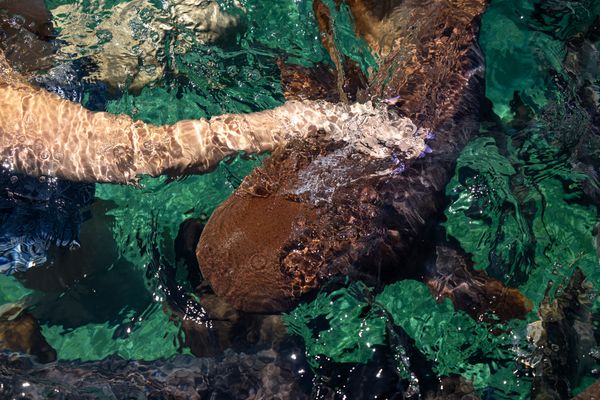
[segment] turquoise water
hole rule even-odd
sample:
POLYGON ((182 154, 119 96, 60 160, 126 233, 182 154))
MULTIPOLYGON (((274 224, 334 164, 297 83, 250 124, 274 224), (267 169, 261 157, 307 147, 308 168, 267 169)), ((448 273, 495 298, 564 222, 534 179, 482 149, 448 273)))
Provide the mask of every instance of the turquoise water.
MULTIPOLYGON (((411 380, 411 366, 403 360, 406 349, 395 339, 393 326, 402 328, 438 376, 458 375, 472 382, 479 394, 491 398, 529 398, 533 379, 523 366, 523 359, 534 353, 527 339, 528 325, 537 322, 547 287, 551 297, 558 296, 577 268, 585 274, 590 289, 586 304, 593 317, 594 336, 600 336, 598 324, 600 275, 593 231, 598 219, 597 205, 586 198, 583 189, 590 176, 574 169, 572 155, 560 144, 590 128, 571 86, 564 62, 569 50, 567 39, 587 29, 600 14, 600 1, 553 1, 555 20, 537 20, 539 2, 531 0, 494 0, 483 18, 480 42, 487 59, 486 94, 498 119, 482 126, 481 134, 464 149, 445 193, 450 201, 445 211, 445 230, 472 256, 474 267, 521 291, 534 306, 526 319, 504 322, 478 321, 455 309, 450 301, 436 302, 424 284, 408 280, 390 284, 380 291, 355 282, 335 291, 320 293, 313 302, 301 305, 284 317, 289 333, 299 335, 305 343, 308 363, 319 379, 327 379, 327 363, 369 364, 379 351, 394 355, 396 373, 411 380), (515 123, 515 92, 535 122, 524 128, 515 123)), ((244 176, 260 163, 261 157, 240 156, 221 165, 213 173, 170 181, 165 178, 143 179, 138 187, 96 185, 97 208, 83 227, 105 237, 83 242, 77 259, 61 269, 66 281, 49 288, 39 284, 59 265, 43 266, 38 278, 33 272, 21 282, 13 276, 0 276, 0 304, 22 301, 40 321, 44 335, 62 360, 100 360, 114 353, 128 359, 152 360, 190 351, 182 342, 181 316, 170 309, 161 264, 174 266, 176 281, 181 292, 198 299, 185 277, 185 267, 176 261, 173 246, 181 222, 191 217, 206 221, 214 209, 232 193, 244 176), (103 257, 93 251, 102 244, 103 257), (157 262, 155 248, 162 258, 157 262)), ((180 75, 167 74, 138 92, 114 95, 107 103, 107 110, 158 124, 231 112, 248 112, 275 107, 284 101, 276 61, 284 55, 288 62, 308 66, 332 63, 319 41, 310 1, 243 0, 243 29, 236 33, 235 44, 228 46, 194 44, 180 55, 177 40, 165 43, 166 63, 180 75)), ((340 51, 358 62, 365 72, 377 63, 354 36, 348 11, 343 6, 335 16, 335 39, 340 51)), ((118 1, 99 2, 47 1, 50 11, 65 5, 75 5, 79 11, 97 16, 86 25, 91 35, 118 1)), ((591 358, 579 373, 574 392, 581 391, 598 377, 598 359, 591 358)), ((89 92, 83 103, 92 101, 94 94, 89 92)), ((222 1, 223 7, 233 8, 232 2, 222 1)))

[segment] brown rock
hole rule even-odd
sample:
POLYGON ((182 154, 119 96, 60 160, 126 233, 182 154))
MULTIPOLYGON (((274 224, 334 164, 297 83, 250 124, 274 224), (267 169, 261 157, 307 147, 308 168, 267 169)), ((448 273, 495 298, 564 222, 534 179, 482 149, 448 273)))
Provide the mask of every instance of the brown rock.
POLYGON ((0 2, 0 10, 5 10, 8 14, 21 16, 23 19, 23 27, 26 29, 42 38, 46 38, 52 35, 53 26, 51 20, 52 16, 46 7, 44 0, 20 0, 18 1, 4 0, 0 2))
POLYGON ((600 400, 600 380, 598 380, 594 383, 583 392, 573 398, 573 400, 600 400))
POLYGON ((51 16, 47 9, 43 0, 31 0, 13 1, 5 0, 0 2, 0 48, 14 67, 25 73, 50 68, 53 54, 53 46, 46 40, 53 35, 53 27, 51 21, 51 16))
POLYGON ((502 282, 489 276, 483 271, 473 270, 473 264, 467 255, 463 252, 450 247, 438 246, 436 250, 437 255, 435 272, 429 270, 424 279, 436 299, 450 298, 456 309, 464 311, 476 320, 488 320, 492 313, 502 321, 518 318, 523 320, 533 307, 532 302, 521 293, 518 289, 506 287, 502 282))
POLYGON ((21 314, 19 309, 15 315, 10 312, 4 312, 0 319, 0 350, 5 350, 30 354, 36 356, 40 362, 45 363, 56 360, 56 352, 46 341, 36 320, 30 314, 26 313, 21 314))
MULTIPOLYGON (((541 331, 532 336, 535 347, 526 364, 531 366, 533 379, 531 398, 536 400, 549 399, 565 399, 570 397, 571 388, 578 387, 582 376, 594 367, 595 361, 590 355, 597 346, 594 330, 594 319, 591 312, 590 293, 591 288, 586 281, 586 277, 580 269, 576 267, 567 285, 559 287, 553 295, 552 281, 547 286, 544 299, 538 309, 539 320, 536 328, 541 331)), ((593 394, 597 387, 592 387, 588 393, 593 394)))
MULTIPOLYGON (((361 101, 365 100, 363 95, 368 85, 367 79, 357 64, 339 51, 335 43, 335 40, 331 17, 331 10, 320 0, 314 0, 313 5, 313 10, 321 35, 321 42, 328 52, 335 66, 335 85, 331 86, 332 90, 335 87, 339 101, 345 102, 358 100, 361 101)), ((357 23, 363 20, 358 19, 357 23)), ((363 11, 361 10, 352 10, 355 11, 363 11)), ((339 7, 339 1, 335 1, 337 2, 339 7)), ((360 33, 358 29, 356 33, 360 33)))
POLYGON ((435 392, 426 395, 425 400, 479 400, 471 381, 470 382, 461 377, 454 376, 450 377, 441 377, 439 386, 435 392))
POLYGON ((209 357, 222 355, 225 350, 230 349, 237 351, 245 351, 249 348, 263 348, 268 349, 277 348, 286 334, 286 329, 279 315, 248 314, 236 310, 221 298, 212 294, 202 296, 200 303, 207 313, 207 321, 195 321, 191 319, 182 318, 182 327, 185 334, 185 346, 190 348, 191 352, 198 357, 209 357))

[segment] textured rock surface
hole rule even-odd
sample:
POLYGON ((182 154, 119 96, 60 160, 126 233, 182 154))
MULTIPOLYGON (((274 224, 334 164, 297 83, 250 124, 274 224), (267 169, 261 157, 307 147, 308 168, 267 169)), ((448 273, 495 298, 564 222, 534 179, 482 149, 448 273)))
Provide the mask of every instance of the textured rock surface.
MULTIPOLYGON (((240 18, 223 11, 216 1, 196 0, 167 0, 159 9, 154 2, 146 0, 134 0, 116 5, 110 12, 110 16, 105 19, 92 30, 88 28, 93 17, 78 10, 82 5, 72 4, 61 5, 52 11, 55 16, 57 28, 61 30, 61 38, 67 41, 67 45, 60 50, 59 57, 70 59, 77 57, 93 56, 98 70, 90 77, 102 81, 114 87, 138 90, 162 77, 166 63, 165 42, 168 32, 175 32, 173 40, 178 43, 178 51, 182 51, 191 45, 191 40, 196 40, 200 43, 212 43, 224 38, 240 24, 240 18), (88 53, 82 53, 82 49, 87 49, 88 53)), ((98 10, 99 15, 105 14, 104 10, 98 10)))
POLYGON ((52 45, 46 40, 52 36, 53 28, 48 11, 43 0, 24 0, 20 1, 6 0, 0 0, 0 50, 4 52, 11 63, 22 72, 27 72, 50 67, 53 53, 52 45))
POLYGON ((424 280, 436 299, 450 298, 454 304, 455 308, 464 311, 474 319, 480 321, 488 319, 491 314, 503 321, 519 318, 524 318, 531 310, 533 306, 532 302, 528 299, 517 289, 505 287, 501 281, 489 277, 484 271, 474 270, 472 262, 462 249, 441 245, 437 245, 435 251, 435 267, 428 266, 424 275, 424 280))
POLYGON ((264 351, 253 355, 229 352, 218 358, 197 358, 189 356, 179 356, 166 360, 147 362, 128 361, 115 357, 97 362, 62 362, 39 365, 29 357, 0 354, 0 398, 12 398, 18 396, 23 398, 44 400, 50 398, 88 400, 101 398, 114 399, 183 399, 187 400, 210 399, 309 399, 308 395, 299 385, 299 378, 290 363, 279 359, 274 351, 264 351))
POLYGON ((419 128, 420 134, 429 130, 435 134, 431 155, 428 148, 421 156, 391 150, 386 158, 377 158, 359 152, 343 140, 324 140, 320 131, 303 141, 294 141, 276 152, 246 179, 237 192, 215 211, 205 229, 197 249, 200 268, 218 294, 238 308, 247 311, 270 312, 283 310, 331 277, 342 275, 357 275, 370 279, 393 279, 412 274, 409 255, 417 255, 428 225, 433 222, 443 204, 440 194, 449 177, 455 158, 468 139, 478 128, 478 105, 481 101, 483 62, 477 48, 478 19, 485 7, 485 0, 460 1, 392 2, 380 14, 358 13, 360 2, 351 2, 358 27, 365 25, 374 26, 367 41, 374 43, 380 38, 394 37, 387 50, 381 51, 382 63, 368 90, 374 98, 389 97, 394 109, 389 112, 408 116, 419 128), (382 22, 374 25, 373 17, 382 22))
POLYGON ((212 357, 221 355, 225 350, 242 351, 250 348, 255 349, 277 349, 283 343, 287 331, 279 315, 271 315, 249 314, 238 312, 220 298, 214 295, 207 294, 202 296, 200 303, 202 307, 206 312, 210 321, 206 323, 198 322, 191 318, 181 317, 182 328, 185 333, 185 344, 196 357, 212 357))
POLYGON ((30 354, 36 357, 39 362, 50 362, 56 360, 56 352, 46 341, 36 320, 29 313, 21 313, 21 306, 8 304, 0 308, 0 351, 12 351, 30 354))
MULTIPOLYGON (((555 296, 551 295, 552 289, 551 283, 546 289, 546 295, 538 311, 540 320, 530 325, 530 337, 536 346, 527 361, 534 369, 531 399, 557 399, 569 398, 572 389, 580 385, 580 381, 583 371, 591 370, 596 362, 593 349, 597 349, 597 342, 594 333, 593 317, 590 311, 590 288, 581 270, 576 269, 567 285, 558 289, 555 296)), ((592 386, 589 392, 595 391, 592 386)))

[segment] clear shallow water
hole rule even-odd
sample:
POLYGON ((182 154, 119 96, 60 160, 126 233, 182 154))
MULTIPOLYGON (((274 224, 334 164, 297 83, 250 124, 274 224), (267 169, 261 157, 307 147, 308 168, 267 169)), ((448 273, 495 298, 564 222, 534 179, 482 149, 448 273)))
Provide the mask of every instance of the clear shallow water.
MULTIPOLYGON (((484 17, 480 42, 487 57, 487 95, 501 121, 484 125, 480 137, 471 142, 459 157, 456 172, 446 191, 449 199, 444 227, 472 255, 476 267, 510 286, 517 287, 532 301, 533 309, 526 320, 501 324, 477 322, 447 301, 437 304, 422 283, 407 280, 386 286, 381 293, 356 282, 333 293, 322 292, 312 303, 302 305, 285 317, 292 333, 300 334, 306 345, 308 362, 317 374, 316 381, 327 381, 334 363, 375 363, 379 353, 394 354, 396 373, 410 379, 411 367, 402 360, 405 349, 390 326, 400 326, 439 375, 457 374, 472 381, 479 393, 490 398, 527 398, 533 382, 518 359, 532 352, 526 338, 528 324, 536 321, 546 286, 553 281, 552 292, 568 281, 576 267, 583 271, 590 285, 589 307, 594 316, 594 335, 600 334, 595 318, 600 304, 596 293, 600 279, 593 230, 598 218, 596 207, 581 190, 588 177, 573 170, 569 151, 556 147, 557 138, 570 133, 576 137, 586 125, 577 123, 578 102, 557 77, 567 74, 562 65, 568 50, 564 39, 591 23, 600 10, 599 2, 552 2, 561 18, 551 21, 536 21, 536 1, 494 1, 484 17), (525 128, 509 124, 515 91, 523 103, 535 110, 534 123, 525 128), (575 119, 552 118, 567 113, 575 119)), ((260 160, 239 158, 209 174, 168 183, 165 178, 143 180, 141 189, 109 185, 96 185, 96 207, 89 222, 90 239, 83 238, 79 256, 66 261, 56 256, 54 264, 26 274, 25 287, 14 277, 0 277, 0 303, 14 302, 29 295, 32 312, 40 319, 45 337, 62 359, 98 360, 115 353, 129 359, 151 360, 191 350, 181 345, 181 331, 164 300, 174 294, 165 287, 165 271, 156 265, 155 247, 164 258, 164 264, 176 265, 172 246, 181 222, 192 217, 205 219, 260 160)), ((166 61, 182 75, 167 74, 138 93, 109 96, 105 109, 159 124, 229 112, 244 112, 273 107, 283 102, 275 60, 285 53, 304 66, 330 61, 318 42, 309 1, 246 1, 245 27, 231 47, 194 45, 184 54, 177 54, 178 42, 169 42, 166 61)), ((366 68, 373 65, 359 42, 353 41, 347 17, 342 10, 337 18, 339 48, 366 68)), ((578 385, 580 390, 597 377, 597 360, 592 357, 579 373, 578 385)), ((82 12, 96 10, 95 16, 108 17, 115 2, 75 3, 82 12)), ((179 264, 174 278, 183 293, 193 292, 185 277, 185 268, 179 264)), ((342 377, 331 384, 343 392, 351 389, 342 377)), ((96 104, 96 93, 88 91, 82 101, 96 104)), ((71 2, 48 2, 50 10, 71 2)), ((86 21, 91 33, 100 20, 86 21)))

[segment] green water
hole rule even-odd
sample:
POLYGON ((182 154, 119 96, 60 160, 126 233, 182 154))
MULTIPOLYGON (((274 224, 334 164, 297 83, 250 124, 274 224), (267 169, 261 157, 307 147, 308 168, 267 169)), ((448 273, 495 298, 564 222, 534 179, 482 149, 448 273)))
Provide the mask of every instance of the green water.
MULTIPOLYGON (((598 219, 597 207, 581 202, 583 175, 572 170, 568 156, 553 146, 553 137, 576 127, 542 119, 526 132, 500 131, 493 127, 483 128, 480 136, 466 147, 457 162, 456 173, 445 191, 451 202, 445 211, 447 234, 455 238, 472 257, 476 267, 510 286, 519 288, 533 303, 534 308, 525 321, 512 321, 505 325, 477 322, 445 301, 437 304, 424 284, 414 281, 402 281, 386 286, 380 294, 358 282, 332 293, 321 293, 312 303, 304 304, 285 317, 289 330, 305 340, 309 362, 317 372, 322 357, 339 362, 366 363, 389 340, 390 324, 399 326, 411 337, 439 375, 458 374, 473 382, 477 390, 494 388, 494 398, 527 398, 531 388, 531 378, 513 372, 518 369, 517 356, 527 351, 526 325, 539 319, 537 311, 550 280, 554 289, 567 282, 576 267, 582 270, 595 290, 600 287, 600 271, 593 241, 593 229, 598 219), (310 323, 322 317, 329 321, 327 330, 319 330, 310 323)), ((164 178, 141 180, 141 188, 97 184, 96 197, 116 205, 107 212, 119 258, 128 264, 131 275, 143 280, 143 293, 149 299, 142 311, 128 306, 126 295, 111 320, 70 327, 46 320, 42 331, 61 359, 98 360, 115 353, 130 359, 154 359, 188 351, 180 347, 180 330, 162 306, 164 294, 156 276, 145 274, 152 255, 148 250, 155 240, 162 255, 173 262, 172 244, 181 223, 189 217, 207 219, 211 212, 231 194, 241 179, 260 163, 260 158, 237 157, 208 175, 190 177, 170 183, 164 178), (128 334, 113 338, 120 321, 130 327, 128 334)), ((284 101, 275 60, 285 54, 288 61, 306 66, 331 62, 319 41, 310 1, 273 0, 244 0, 246 29, 237 36, 235 46, 227 47, 194 45, 186 54, 178 54, 171 60, 186 80, 168 76, 137 93, 110 100, 108 110, 158 124, 231 112, 247 112, 275 107, 284 101)), ((556 12, 557 18, 542 25, 532 18, 535 0, 494 0, 484 16, 480 42, 487 59, 486 91, 496 113, 507 123, 512 117, 510 104, 516 91, 526 105, 539 112, 550 105, 560 113, 570 95, 557 87, 552 70, 565 74, 561 66, 567 50, 564 39, 588 26, 600 12, 600 1, 560 2, 571 5, 556 12)), ((354 37, 348 12, 343 7, 336 15, 335 38, 341 51, 358 62, 365 71, 376 63, 354 37)), ((35 297, 35 291, 24 289, 14 278, 1 276, 0 281, 0 304, 35 297)), ((116 2, 80 1, 81 10, 98 13, 98 24, 116 2)), ((392 347, 398 361, 398 373, 408 378, 411 368, 402 361, 402 347, 392 347)), ((120 271, 112 265, 102 265, 98 272, 119 279, 120 271)), ((50 9, 73 2, 69 0, 46 1, 50 9)), ((592 311, 599 312, 598 296, 592 296, 592 311)), ((592 381, 591 367, 579 389, 592 381)))

